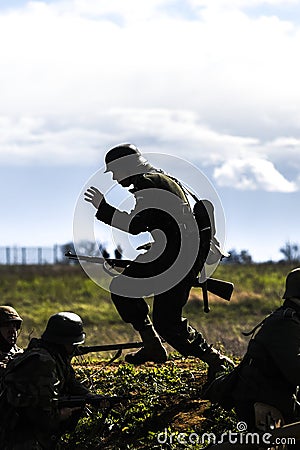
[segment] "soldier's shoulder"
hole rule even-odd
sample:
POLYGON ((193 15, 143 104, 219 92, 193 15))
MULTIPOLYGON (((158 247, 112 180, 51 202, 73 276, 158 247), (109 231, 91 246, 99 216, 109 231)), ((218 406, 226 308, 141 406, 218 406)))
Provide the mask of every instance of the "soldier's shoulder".
POLYGON ((17 371, 30 370, 34 375, 34 372, 43 370, 44 367, 47 371, 52 369, 56 363, 50 353, 44 348, 32 348, 16 354, 14 358, 9 361, 7 365, 7 372, 12 373, 17 371))
POLYGON ((141 184, 145 184, 152 183, 152 184, 157 182, 163 178, 164 174, 157 172, 146 172, 148 173, 143 173, 138 176, 139 183, 141 184))
POLYGON ((282 307, 275 311, 275 317, 278 317, 279 319, 288 320, 292 319, 293 320, 299 323, 300 323, 300 318, 299 314, 296 309, 289 307, 282 307))
POLYGON ((284 327, 288 326, 292 326, 294 325, 296 327, 300 326, 300 317, 296 310, 292 308, 288 307, 284 308, 280 307, 272 313, 266 321, 266 325, 271 324, 269 325, 273 327, 277 325, 280 326, 284 327))
POLYGON ((159 188, 166 189, 172 191, 176 191, 179 189, 178 184, 174 178, 162 172, 157 171, 159 172, 148 172, 144 174, 142 174, 140 179, 143 186, 143 183, 145 187, 151 185, 149 186, 154 186, 159 188))

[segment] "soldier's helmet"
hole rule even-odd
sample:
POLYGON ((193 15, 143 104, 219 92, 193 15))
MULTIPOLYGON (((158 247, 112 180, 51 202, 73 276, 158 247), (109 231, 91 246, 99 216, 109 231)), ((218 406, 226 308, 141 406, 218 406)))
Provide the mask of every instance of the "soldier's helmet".
POLYGON ((0 326, 13 322, 16 324, 18 330, 21 326, 23 320, 22 319, 18 313, 14 308, 10 306, 4 305, 5 306, 0 306, 0 326))
POLYGON ((299 298, 300 300, 300 268, 297 268, 293 270, 287 275, 286 282, 286 286, 285 291, 283 297, 284 299, 293 298, 299 298))
POLYGON ((82 344, 85 340, 85 334, 83 330, 83 323, 81 318, 77 314, 70 312, 61 312, 53 315, 49 318, 45 331, 42 335, 42 339, 48 342, 59 344, 68 344, 75 345, 82 344))
POLYGON ((134 145, 129 143, 122 143, 110 149, 107 153, 105 157, 105 161, 106 167, 105 173, 110 171, 111 169, 111 164, 115 161, 119 159, 127 156, 131 156, 138 162, 143 162, 143 159, 141 153, 138 148, 134 145))

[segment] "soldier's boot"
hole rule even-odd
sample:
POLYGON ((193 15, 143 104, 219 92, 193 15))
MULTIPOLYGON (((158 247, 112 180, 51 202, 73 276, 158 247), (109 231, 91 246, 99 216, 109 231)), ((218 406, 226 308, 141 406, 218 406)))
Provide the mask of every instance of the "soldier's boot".
POLYGON ((203 361, 207 363, 209 367, 208 366, 207 382, 209 383, 213 381, 216 377, 229 370, 232 370, 235 366, 234 362, 228 357, 222 354, 214 348, 212 346, 208 346, 205 350, 200 357, 203 361))
POLYGON ((159 336, 154 329, 152 325, 146 325, 145 328, 139 331, 144 345, 140 350, 134 353, 130 353, 125 356, 125 361, 135 365, 139 365, 144 363, 150 361, 157 363, 163 363, 167 361, 168 357, 166 349, 165 349, 159 336))

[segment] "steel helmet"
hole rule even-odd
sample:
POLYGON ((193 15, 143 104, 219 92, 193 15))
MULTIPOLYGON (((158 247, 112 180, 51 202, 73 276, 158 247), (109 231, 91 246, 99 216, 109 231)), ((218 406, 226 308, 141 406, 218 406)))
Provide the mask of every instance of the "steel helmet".
POLYGON ((105 157, 106 168, 105 172, 111 171, 110 170, 109 165, 113 162, 121 158, 128 156, 136 156, 136 158, 140 161, 138 162, 142 162, 141 155, 141 153, 135 145, 128 143, 122 143, 110 149, 107 153, 105 157))
POLYGON ((0 306, 0 326, 6 324, 10 322, 16 322, 17 328, 19 329, 23 320, 14 308, 10 306, 4 305, 6 306, 0 306))
POLYGON ((83 331, 83 323, 81 318, 77 314, 70 312, 61 312, 53 315, 49 318, 45 331, 42 335, 42 339, 48 342, 59 344, 68 344, 75 345, 82 344, 85 339, 85 334, 83 331))
POLYGON ((289 273, 286 279, 286 288, 283 297, 284 299, 291 298, 300 298, 300 268, 296 268, 289 273))

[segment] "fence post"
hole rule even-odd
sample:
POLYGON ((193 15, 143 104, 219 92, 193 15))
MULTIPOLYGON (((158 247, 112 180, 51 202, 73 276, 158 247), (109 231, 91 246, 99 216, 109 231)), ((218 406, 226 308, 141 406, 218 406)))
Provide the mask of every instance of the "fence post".
POLYGON ((18 264, 18 249, 15 245, 13 248, 14 260, 14 264, 18 264))
POLYGON ((53 258, 54 264, 57 264, 58 262, 58 245, 56 244, 54 244, 53 249, 53 258))
POLYGON ((6 264, 10 265, 11 263, 11 254, 10 249, 11 251, 10 247, 6 247, 6 264))
POLYGON ((26 248, 24 247, 23 246, 21 250, 22 258, 22 264, 25 265, 26 265, 26 248))
POLYGON ((40 247, 39 246, 37 250, 38 252, 38 264, 42 264, 42 248, 40 247))

